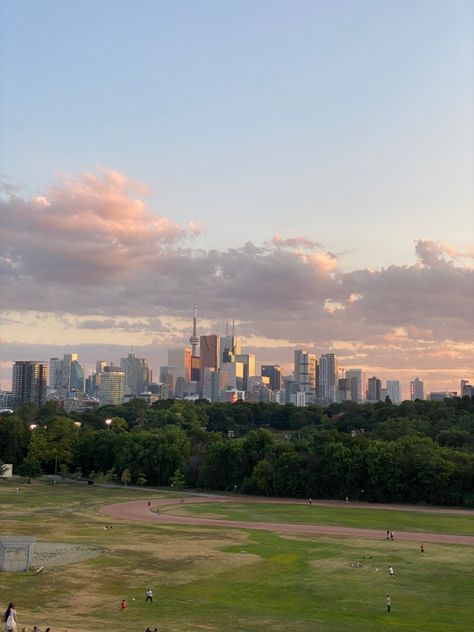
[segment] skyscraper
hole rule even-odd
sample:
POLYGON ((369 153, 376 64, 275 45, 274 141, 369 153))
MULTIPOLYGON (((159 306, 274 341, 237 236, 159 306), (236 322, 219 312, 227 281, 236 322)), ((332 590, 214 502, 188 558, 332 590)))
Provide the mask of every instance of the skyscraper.
POLYGON ((303 392, 307 394, 306 402, 310 398, 314 398, 316 393, 316 355, 304 350, 295 350, 294 355, 294 378, 297 392, 303 392))
POLYGON ((346 379, 351 391, 351 400, 357 403, 361 402, 365 399, 366 395, 365 380, 365 376, 364 372, 360 369, 347 369, 345 372, 345 379, 346 379))
POLYGON ((190 337, 189 342, 191 346, 191 381, 199 382, 200 378, 200 362, 198 348, 199 342, 199 338, 197 334, 197 306, 194 302, 193 315, 193 331, 190 337))
POLYGON ((99 392, 99 397, 100 405, 112 404, 115 405, 121 404, 125 393, 125 373, 120 368, 111 366, 106 366, 100 375, 99 392))
POLYGON ((335 354, 331 353, 321 355, 319 363, 319 377, 318 392, 321 403, 328 404, 336 401, 336 386, 338 378, 338 362, 335 354))
POLYGON ((255 355, 246 353, 240 353, 235 356, 235 361, 243 364, 243 374, 244 378, 243 385, 243 389, 247 391, 249 377, 253 377, 256 373, 255 368, 255 355))
POLYGON ((168 352, 168 368, 169 372, 173 377, 173 385, 172 390, 175 391, 177 380, 181 378, 180 383, 185 385, 191 381, 191 350, 188 346, 183 348, 169 349, 168 352))
POLYGON ((145 392, 148 388, 148 384, 152 381, 147 360, 142 358, 137 358, 134 353, 129 353, 127 357, 121 359, 121 369, 125 374, 125 391, 127 395, 138 395, 145 392))
POLYGON ((12 397, 15 406, 25 402, 32 402, 41 407, 46 402, 47 390, 48 366, 46 363, 38 361, 16 361, 13 366, 12 373, 12 397))
POLYGON ((376 402, 381 401, 381 380, 374 376, 369 378, 368 382, 367 393, 367 400, 371 402, 376 402))
POLYGON ((413 401, 417 399, 424 400, 424 383, 417 377, 412 381, 410 381, 410 399, 413 401))
POLYGON ((387 395, 390 399, 393 404, 400 404, 402 400, 401 397, 401 392, 400 381, 396 380, 387 380, 386 385, 387 391, 387 395))
POLYGON ((200 336, 200 389, 202 390, 204 375, 204 368, 212 368, 216 370, 219 368, 220 350, 220 341, 219 336, 214 334, 208 335, 200 336))
POLYGON ((283 373, 281 367, 278 365, 262 365, 261 369, 261 373, 262 377, 269 377, 269 386, 272 391, 280 391, 282 382, 282 375, 283 373))
POLYGON ((75 390, 84 391, 84 367, 80 364, 76 352, 69 354, 64 354, 62 359, 56 358, 51 358, 49 362, 50 374, 49 386, 55 390, 60 395, 67 396, 70 391, 75 390))

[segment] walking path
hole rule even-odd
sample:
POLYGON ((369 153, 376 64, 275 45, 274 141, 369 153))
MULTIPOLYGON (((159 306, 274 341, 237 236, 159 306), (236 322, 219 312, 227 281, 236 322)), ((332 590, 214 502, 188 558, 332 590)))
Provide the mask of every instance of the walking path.
MULTIPOLYGON (((281 534, 292 535, 349 537, 380 540, 385 538, 385 528, 380 530, 308 524, 297 524, 227 520, 189 516, 177 516, 154 511, 153 510, 176 505, 203 503, 243 502, 241 497, 213 496, 186 497, 186 499, 168 498, 151 501, 151 507, 148 506, 148 501, 139 500, 105 506, 100 509, 103 514, 121 519, 165 525, 210 526, 225 528, 249 529, 269 531, 281 534)), ((474 536, 397 531, 395 540, 423 542, 432 542, 448 544, 461 544, 474 546, 474 536)), ((259 502, 289 502, 281 501, 259 499, 259 502)), ((291 501, 295 503, 307 504, 307 501, 291 501)), ((446 513, 446 510, 440 509, 439 512, 446 513)), ((378 508, 386 508, 383 504, 378 508)), ((349 506, 344 503, 339 503, 344 506, 349 506)))

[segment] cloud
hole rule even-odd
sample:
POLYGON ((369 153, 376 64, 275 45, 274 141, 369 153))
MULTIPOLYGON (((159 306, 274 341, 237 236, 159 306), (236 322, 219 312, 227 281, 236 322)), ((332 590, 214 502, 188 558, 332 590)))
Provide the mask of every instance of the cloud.
POLYGON ((278 236, 261 245, 249 242, 238 248, 207 249, 192 248, 190 238, 198 229, 194 222, 189 231, 153 211, 142 199, 147 189, 118 173, 101 169, 97 175, 83 174, 74 180, 64 179, 47 191, 29 199, 22 199, 16 190, 8 190, 0 203, 0 226, 5 236, 0 254, 0 278, 2 282, 2 302, 13 312, 55 313, 64 315, 63 327, 85 331, 147 332, 162 344, 184 344, 190 333, 189 326, 193 297, 197 295, 201 330, 217 330, 226 319, 237 319, 242 336, 266 341, 267 350, 282 339, 290 345, 314 345, 319 353, 328 351, 336 340, 349 362, 395 363, 422 362, 424 357, 433 358, 435 350, 453 350, 460 364, 459 352, 474 365, 474 350, 468 345, 461 353, 459 345, 472 343, 472 315, 474 311, 474 269, 468 264, 473 252, 468 245, 461 250, 425 238, 414 242, 417 260, 414 264, 344 271, 336 254, 326 251, 320 243, 304 237, 285 238, 278 236))

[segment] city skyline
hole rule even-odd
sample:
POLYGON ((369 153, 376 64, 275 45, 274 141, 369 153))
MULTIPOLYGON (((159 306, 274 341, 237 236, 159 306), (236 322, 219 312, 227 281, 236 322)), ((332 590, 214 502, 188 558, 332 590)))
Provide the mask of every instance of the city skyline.
POLYGON ((225 321, 235 319, 247 352, 256 354, 260 363, 290 366, 295 349, 336 354, 342 367, 361 369, 384 380, 401 379, 404 392, 417 374, 434 390, 455 390, 474 367, 474 226, 472 178, 472 5, 464 0, 453 6, 416 1, 392 5, 366 0, 356 4, 241 2, 219 6, 211 2, 178 6, 106 0, 79 8, 52 0, 5 3, 0 21, 2 110, 0 120, 0 208, 2 297, 0 383, 8 388, 12 362, 78 353, 90 369, 101 356, 117 361, 133 349, 148 360, 156 376, 169 348, 180 346, 193 336, 190 311, 196 296, 199 306, 199 336, 223 331, 225 321))

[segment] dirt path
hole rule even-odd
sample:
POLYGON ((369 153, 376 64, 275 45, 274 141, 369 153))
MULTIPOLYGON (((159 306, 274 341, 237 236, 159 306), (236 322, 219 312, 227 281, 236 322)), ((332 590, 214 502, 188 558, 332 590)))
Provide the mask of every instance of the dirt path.
MULTIPOLYGON (((172 524, 200 526, 214 526, 224 528, 250 529, 270 531, 281 534, 294 535, 348 537, 380 540, 385 538, 385 530, 366 529, 337 526, 322 526, 318 525, 239 521, 196 517, 192 516, 177 516, 151 511, 157 508, 174 505, 181 506, 186 503, 190 504, 210 502, 214 503, 243 502, 235 497, 217 496, 201 496, 183 499, 166 499, 154 500, 149 508, 148 501, 135 501, 105 506, 100 509, 101 513, 117 518, 128 520, 166 525, 172 524)), ((474 536, 397 531, 396 536, 397 541, 434 542, 448 544, 461 544, 474 546, 474 536)), ((265 499, 259 502, 267 502, 265 499)))

